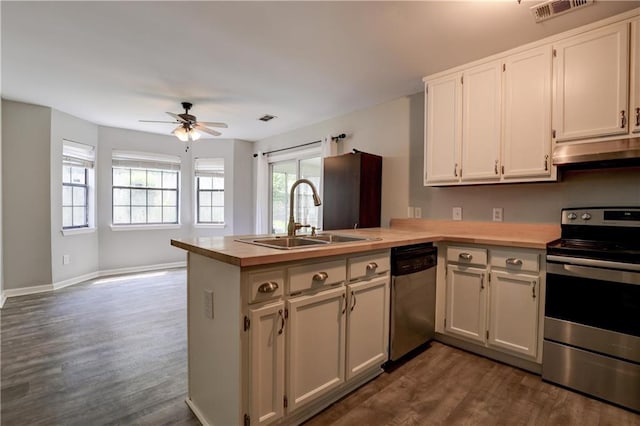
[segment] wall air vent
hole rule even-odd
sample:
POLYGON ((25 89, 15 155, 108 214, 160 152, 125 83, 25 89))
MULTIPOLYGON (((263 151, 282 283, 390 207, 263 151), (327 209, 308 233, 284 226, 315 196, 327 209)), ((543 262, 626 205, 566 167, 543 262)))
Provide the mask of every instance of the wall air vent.
POLYGON ((589 5, 593 4, 595 0, 549 0, 530 8, 531 11, 537 23, 575 10, 589 5))

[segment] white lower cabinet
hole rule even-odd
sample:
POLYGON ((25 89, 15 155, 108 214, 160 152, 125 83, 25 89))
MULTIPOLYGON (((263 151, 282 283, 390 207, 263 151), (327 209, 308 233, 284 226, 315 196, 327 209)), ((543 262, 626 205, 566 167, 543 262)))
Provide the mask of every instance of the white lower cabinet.
POLYGON ((537 353, 539 290, 540 278, 537 276, 497 271, 492 271, 491 276, 489 323, 489 345, 535 357, 537 353))
POLYGON ((285 303, 281 301, 258 308, 249 310, 250 327, 249 331, 250 347, 250 414, 255 423, 260 425, 270 423, 282 417, 284 409, 283 405, 284 391, 285 351, 285 303))
POLYGON ((446 312, 445 331, 457 335, 479 342, 485 343, 486 306, 485 281, 486 270, 480 268, 452 265, 447 265, 447 274, 446 312))
POLYGON ((292 298, 287 302, 289 315, 288 322, 288 371, 287 388, 288 410, 292 411, 341 385, 345 379, 345 344, 346 302, 345 287, 324 291, 317 294, 292 298))
POLYGON ((444 245, 447 254, 446 279, 442 284, 447 285, 444 295, 444 333, 453 337, 461 338, 485 348, 493 349, 538 363, 541 359, 540 351, 542 302, 544 294, 544 264, 539 260, 544 258, 543 253, 535 250, 492 247, 465 247, 444 245))
POLYGON ((348 292, 347 341, 346 361, 347 365, 346 378, 348 380, 375 366, 379 366, 387 360, 388 354, 389 293, 388 275, 381 276, 383 277, 348 285, 348 292))

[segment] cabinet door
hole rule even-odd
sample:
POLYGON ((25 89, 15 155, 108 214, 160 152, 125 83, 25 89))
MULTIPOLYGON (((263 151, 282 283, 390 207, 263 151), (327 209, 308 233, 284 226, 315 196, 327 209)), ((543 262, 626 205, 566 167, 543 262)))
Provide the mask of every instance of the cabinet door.
POLYGON ((555 55, 555 94, 553 127, 556 132, 556 140, 560 141, 624 134, 628 131, 628 94, 629 66, 628 62, 629 52, 629 27, 626 23, 611 26, 574 37, 554 45, 555 55))
POLYGON ((426 113, 425 128, 425 184, 436 183, 453 183, 459 181, 460 171, 460 153, 462 137, 461 106, 462 95, 460 79, 461 75, 458 73, 435 80, 426 83, 425 106, 426 113))
POLYGON ((288 410, 292 411, 303 405, 312 401, 341 385, 345 379, 345 338, 346 294, 344 286, 318 293, 314 295, 295 297, 288 301, 289 314, 287 335, 288 339, 288 373, 287 384, 288 410))
POLYGON ((389 319, 389 294, 388 275, 384 277, 349 285, 348 290, 347 345, 346 350, 347 380, 372 367, 379 366, 388 359, 389 319))
POLYGON ((551 176, 550 152, 551 148, 551 83, 552 71, 551 46, 546 46, 506 58, 503 70, 503 142, 502 172, 504 178, 551 176))
POLYGON ((462 166, 461 177, 462 181, 476 180, 499 179, 501 126, 501 62, 492 62, 468 70, 463 73, 462 152, 462 166))
POLYGON ((285 336, 284 331, 285 327, 284 302, 279 302, 256 309, 249 310, 250 326, 249 330, 250 338, 250 417, 259 424, 268 424, 282 417, 283 411, 285 364, 285 336))
POLYGON ((631 91, 630 114, 631 128, 634 133, 640 133, 640 19, 632 22, 631 61, 632 61, 631 82, 631 91))
POLYGON ((489 339, 488 344, 533 357, 537 356, 538 324, 539 276, 534 276, 504 272, 492 272, 490 288, 489 339))
POLYGON ((486 327, 486 276, 486 271, 482 269, 447 265, 447 286, 446 305, 445 332, 455 334, 481 343, 485 343, 486 327))

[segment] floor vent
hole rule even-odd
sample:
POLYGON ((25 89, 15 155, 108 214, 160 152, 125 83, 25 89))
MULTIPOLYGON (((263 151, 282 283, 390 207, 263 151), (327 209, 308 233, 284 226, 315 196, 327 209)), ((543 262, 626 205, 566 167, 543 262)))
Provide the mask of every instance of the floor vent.
POLYGON ((595 0, 549 0, 530 8, 531 11, 537 23, 575 10, 589 5, 593 4, 595 0))

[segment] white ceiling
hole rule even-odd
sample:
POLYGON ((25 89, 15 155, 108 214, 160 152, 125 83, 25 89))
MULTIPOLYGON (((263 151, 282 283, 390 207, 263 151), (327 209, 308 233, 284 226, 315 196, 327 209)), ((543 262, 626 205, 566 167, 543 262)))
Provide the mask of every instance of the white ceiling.
POLYGON ((174 128, 169 124, 138 123, 138 119, 163 120, 170 118, 163 111, 181 113, 180 101, 193 101, 193 114, 203 121, 222 121, 230 124, 221 137, 257 140, 423 90, 421 77, 640 6, 640 1, 597 1, 594 5, 536 25, 528 9, 537 2, 498 1, 356 2, 203 2, 135 2, 123 1, 23 2, 2 1, 2 93, 4 98, 48 106, 101 125, 167 134, 174 128), (279 117, 266 124, 256 119, 265 113, 279 117))

